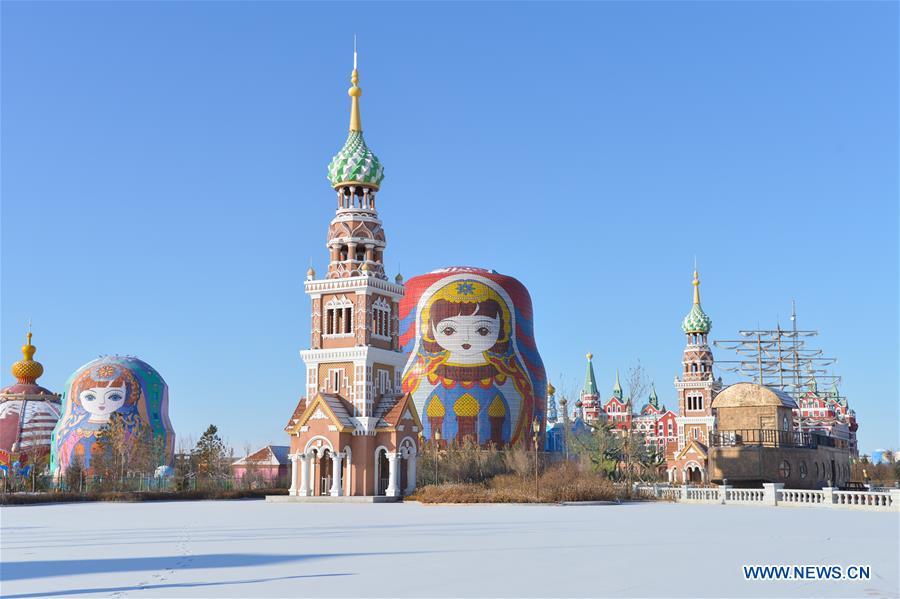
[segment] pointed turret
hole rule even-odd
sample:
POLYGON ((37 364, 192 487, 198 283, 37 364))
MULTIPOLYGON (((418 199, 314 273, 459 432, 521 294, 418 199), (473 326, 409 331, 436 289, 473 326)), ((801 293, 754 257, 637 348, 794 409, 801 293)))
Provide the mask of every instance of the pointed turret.
POLYGON ((587 368, 584 386, 582 394, 585 395, 598 395, 597 387, 592 362, 592 353, 586 354, 587 362, 587 368))
POLYGON ((619 372, 617 368, 616 373, 615 383, 613 391, 613 396, 622 401, 623 395, 623 390, 621 384, 620 385, 619 372))

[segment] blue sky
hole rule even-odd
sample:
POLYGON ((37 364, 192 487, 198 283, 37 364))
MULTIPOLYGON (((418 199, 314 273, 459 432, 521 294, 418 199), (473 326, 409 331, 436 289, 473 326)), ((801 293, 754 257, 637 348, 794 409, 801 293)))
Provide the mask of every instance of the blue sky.
POLYGON ((670 406, 684 342, 679 323, 690 306, 693 256, 700 262, 704 308, 714 321, 712 338, 733 338, 737 329, 788 322, 792 297, 797 300, 800 327, 816 328, 860 422, 861 448, 898 446, 898 7, 896 3, 578 3, 574 4, 26 3, 4 3, 2 10, 2 382, 8 384, 28 318, 32 318, 44 385, 58 391, 73 370, 101 353, 134 354, 157 367, 170 386, 172 424, 185 440, 214 422, 235 447, 287 441, 282 430, 302 389, 304 369, 297 352, 308 346, 309 304, 301 286, 309 261, 324 271, 326 230, 335 202, 325 178, 327 164, 347 136, 352 35, 359 35, 363 122, 367 141, 385 165, 386 177, 378 204, 388 234, 387 270, 410 276, 452 264, 488 267, 519 278, 533 294, 538 344, 552 382, 563 389, 581 385, 586 351, 592 351, 600 387, 610 392, 615 371, 641 361, 670 406))

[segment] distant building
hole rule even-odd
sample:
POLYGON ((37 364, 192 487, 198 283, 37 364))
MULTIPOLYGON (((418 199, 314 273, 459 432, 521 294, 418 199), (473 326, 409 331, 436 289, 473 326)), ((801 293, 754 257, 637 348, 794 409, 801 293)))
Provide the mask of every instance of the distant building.
POLYGON ((231 468, 234 479, 239 482, 243 481, 247 478, 270 486, 274 485, 289 486, 290 471, 289 446, 281 445, 268 445, 233 462, 231 468))
POLYGON ((13 363, 12 374, 16 377, 17 382, 0 390, 0 475, 5 475, 17 464, 20 471, 26 470, 35 459, 47 456, 50 452, 52 432, 61 414, 61 399, 59 395, 37 384, 37 380, 43 373, 43 366, 33 358, 37 348, 31 344, 32 332, 27 332, 26 344, 22 346, 23 359, 13 363))

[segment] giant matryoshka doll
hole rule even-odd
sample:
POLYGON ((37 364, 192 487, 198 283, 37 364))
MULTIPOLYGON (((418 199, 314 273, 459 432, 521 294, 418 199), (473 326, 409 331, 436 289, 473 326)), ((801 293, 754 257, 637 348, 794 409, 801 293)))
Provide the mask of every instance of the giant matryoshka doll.
POLYGON ((51 472, 61 476, 77 456, 85 468, 90 471, 93 452, 101 432, 114 419, 120 419, 130 442, 154 442, 159 466, 171 466, 174 461, 174 433, 168 414, 168 387, 157 371, 140 359, 129 356, 104 356, 89 363, 77 370, 67 381, 63 398, 63 412, 52 434, 51 447, 51 472))
POLYGON ((402 377, 403 393, 410 393, 423 422, 425 438, 434 439, 439 432, 441 440, 463 442, 466 438, 483 446, 531 446, 535 422, 538 429, 538 446, 542 446, 545 427, 545 404, 537 399, 546 396, 546 374, 534 340, 532 303, 528 292, 518 280, 490 270, 466 267, 451 267, 412 278, 406 283, 406 293, 400 305, 400 342, 409 355, 402 377))

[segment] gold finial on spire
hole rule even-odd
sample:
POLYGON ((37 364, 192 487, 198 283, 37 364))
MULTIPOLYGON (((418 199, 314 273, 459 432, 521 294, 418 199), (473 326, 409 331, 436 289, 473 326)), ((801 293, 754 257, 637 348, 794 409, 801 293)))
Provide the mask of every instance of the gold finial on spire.
POLYGON ((348 94, 351 98, 351 106, 350 131, 362 132, 359 104, 359 98, 362 94, 362 90, 358 86, 359 79, 357 65, 357 58, 356 37, 354 34, 354 59, 353 70, 351 76, 351 81, 352 85, 348 91, 348 94))
POLYGON ((700 293, 699 289, 700 283, 699 274, 696 268, 693 273, 693 303, 696 305, 700 305, 700 293))

